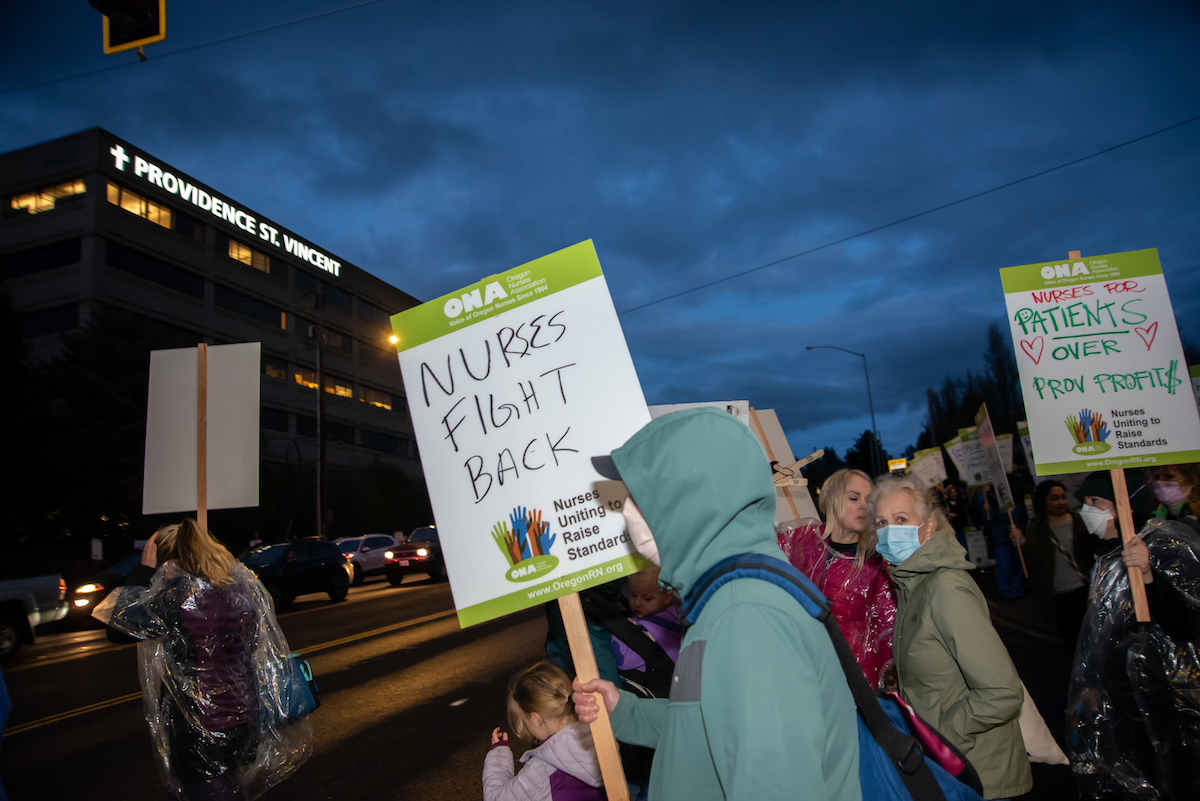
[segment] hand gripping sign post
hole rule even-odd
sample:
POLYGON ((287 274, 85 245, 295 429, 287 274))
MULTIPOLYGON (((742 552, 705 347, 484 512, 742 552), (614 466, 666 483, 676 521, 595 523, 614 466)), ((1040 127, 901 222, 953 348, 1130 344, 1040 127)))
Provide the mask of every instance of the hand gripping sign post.
POLYGON ((198 525, 207 530, 207 509, 250 507, 259 504, 259 406, 261 343, 246 343, 210 347, 201 342, 197 348, 151 351, 143 490, 143 514, 196 511, 198 525))
MULTIPOLYGON (((991 484, 1001 510, 1007 513, 1010 524, 1010 529, 1015 527, 1012 514, 1015 503, 1005 472, 1003 459, 992 424, 988 415, 986 404, 982 404, 975 417, 976 428, 981 448, 981 452, 986 465, 991 484)), ((1025 577, 1028 578, 1028 572, 1019 541, 1013 540, 1017 550, 1025 577)))
MULTIPOLYGON (((1127 542, 1135 536, 1123 468, 1200 462, 1200 419, 1193 397, 1186 390, 1187 368, 1157 250, 1149 249, 1087 258, 1074 251, 1067 260, 1000 269, 1039 475, 1109 470, 1112 477, 1122 537, 1127 542)), ((1140 572, 1129 573, 1139 620, 1148 620, 1140 572)))
MULTIPOLYGON (((577 591, 634 573, 644 566, 628 539, 621 510, 626 493, 621 483, 602 480, 593 468, 590 456, 611 453, 650 420, 646 405, 592 242, 586 241, 391 317, 409 405, 460 625, 469 626, 558 598, 580 681, 598 676, 577 591)), ((601 702, 601 719, 591 725, 609 799, 625 798, 627 790, 608 720, 601 702)))

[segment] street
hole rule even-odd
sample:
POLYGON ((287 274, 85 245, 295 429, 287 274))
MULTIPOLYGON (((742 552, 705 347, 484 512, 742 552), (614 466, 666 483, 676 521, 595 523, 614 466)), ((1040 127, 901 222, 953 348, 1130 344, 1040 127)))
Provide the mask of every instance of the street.
MULTIPOLYGON (((504 696, 509 676, 520 666, 541 656, 546 627, 540 607, 462 631, 457 623, 448 583, 433 583, 418 574, 395 588, 379 577, 352 589, 346 602, 333 604, 323 595, 303 596, 278 618, 293 650, 304 654, 312 666, 321 692, 322 705, 312 716, 315 739, 314 754, 307 764, 263 799, 480 799, 480 774, 492 727, 505 724, 504 696)), ((161 798, 162 791, 142 710, 135 646, 109 644, 102 630, 42 635, 4 669, 14 709, 0 748, 0 778, 11 799, 88 799, 94 801, 161 798)))

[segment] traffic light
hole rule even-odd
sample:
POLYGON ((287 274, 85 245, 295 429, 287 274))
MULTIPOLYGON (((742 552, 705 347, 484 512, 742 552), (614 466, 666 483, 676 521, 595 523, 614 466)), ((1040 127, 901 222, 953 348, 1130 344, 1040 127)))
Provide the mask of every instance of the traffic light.
POLYGON ((104 53, 111 54, 136 48, 165 39, 166 33, 165 8, 166 0, 89 0, 89 4, 103 14, 103 37, 104 53))

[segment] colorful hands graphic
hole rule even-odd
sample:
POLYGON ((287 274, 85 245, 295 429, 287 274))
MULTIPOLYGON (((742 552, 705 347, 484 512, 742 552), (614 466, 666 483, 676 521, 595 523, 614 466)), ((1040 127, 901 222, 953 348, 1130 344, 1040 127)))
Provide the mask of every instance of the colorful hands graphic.
POLYGON ((497 522, 492 529, 493 539, 510 564, 514 565, 522 561, 548 553, 557 537, 549 533, 549 523, 542 520, 542 513, 539 509, 530 511, 523 507, 515 507, 510 515, 508 523, 511 527, 503 521, 497 522))
POLYGON ((1106 423, 1102 423, 1102 414, 1094 413, 1088 409, 1082 409, 1077 417, 1068 417, 1065 422, 1067 427, 1073 438, 1077 443, 1106 441, 1110 433, 1106 423))

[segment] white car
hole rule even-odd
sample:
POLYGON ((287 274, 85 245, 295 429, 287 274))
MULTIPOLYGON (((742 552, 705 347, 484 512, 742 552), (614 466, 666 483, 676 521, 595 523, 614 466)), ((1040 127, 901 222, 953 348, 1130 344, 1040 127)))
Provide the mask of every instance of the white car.
POLYGON ((360 585, 366 575, 380 574, 384 572, 385 553, 399 544, 393 536, 385 534, 371 534, 363 536, 338 538, 335 542, 352 565, 354 585, 360 585))

